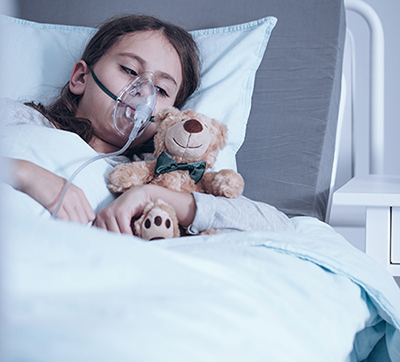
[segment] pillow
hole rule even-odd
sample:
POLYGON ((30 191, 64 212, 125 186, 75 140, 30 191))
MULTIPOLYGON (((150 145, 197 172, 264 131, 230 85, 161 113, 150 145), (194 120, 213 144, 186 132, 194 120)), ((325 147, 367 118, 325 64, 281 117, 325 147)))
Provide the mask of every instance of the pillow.
MULTIPOLYGON (((249 115, 256 71, 262 59, 271 33, 277 21, 275 17, 267 17, 260 20, 238 25, 191 32, 199 46, 202 62, 202 82, 198 91, 186 102, 184 109, 190 108, 219 120, 227 125, 229 132, 228 145, 220 153, 214 169, 230 168, 236 170, 236 153, 244 141, 247 120, 249 115)), ((0 97, 7 97, 23 101, 35 100, 47 103, 57 95, 60 89, 68 80, 73 66, 79 59, 88 40, 96 32, 93 28, 35 23, 5 16, 0 16, 0 34, 8 34, 1 41, 1 82, 0 97)))
POLYGON ((263 58, 271 32, 277 21, 275 17, 268 17, 260 20, 239 25, 191 32, 199 47, 202 57, 201 84, 200 88, 187 102, 184 108, 190 108, 214 118, 226 124, 228 128, 228 138, 227 147, 220 152, 214 167, 217 170, 224 168, 236 169, 236 153, 244 141, 247 122, 249 116, 256 72, 263 58))

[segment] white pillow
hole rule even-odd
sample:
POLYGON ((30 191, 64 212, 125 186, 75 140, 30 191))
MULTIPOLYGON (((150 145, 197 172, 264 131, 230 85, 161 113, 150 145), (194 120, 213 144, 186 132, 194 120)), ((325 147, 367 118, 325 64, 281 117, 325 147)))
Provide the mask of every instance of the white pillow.
POLYGON ((272 30, 276 23, 277 19, 273 17, 268 17, 256 21, 234 26, 194 31, 192 33, 199 47, 202 58, 201 87, 187 102, 183 108, 190 108, 214 118, 226 124, 229 130, 227 147, 220 152, 214 168, 217 170, 225 168, 236 169, 236 153, 244 141, 247 122, 249 116, 256 72, 262 60, 272 30))
MULTIPOLYGON (((260 20, 233 26, 194 31, 192 33, 200 48, 202 61, 202 81, 200 89, 190 98, 184 108, 191 108, 227 124, 229 131, 228 146, 219 154, 215 169, 230 168, 236 170, 235 154, 244 140, 247 121, 250 111, 255 74, 262 59, 272 30, 277 22, 275 17, 267 17, 260 20)), ((0 96, 25 101, 35 100, 47 103, 57 95, 61 87, 68 81, 73 65, 78 61, 87 42, 95 32, 93 28, 36 23, 0 15, 0 34, 4 35, 0 41, 1 50, 0 59, 0 77, 1 81, 0 96)))

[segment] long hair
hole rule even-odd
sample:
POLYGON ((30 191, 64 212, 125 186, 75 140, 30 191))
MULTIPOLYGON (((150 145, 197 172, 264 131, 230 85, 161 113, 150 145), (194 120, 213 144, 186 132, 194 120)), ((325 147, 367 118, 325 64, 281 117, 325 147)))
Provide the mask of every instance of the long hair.
MULTIPOLYGON (((178 108, 182 107, 187 98, 197 89, 200 79, 198 48, 191 35, 185 30, 173 24, 163 21, 151 16, 143 15, 127 15, 110 20, 101 26, 89 42, 82 55, 81 60, 85 61, 89 66, 94 66, 101 57, 118 42, 121 37, 127 34, 146 31, 156 31, 164 35, 177 52, 180 59, 182 70, 182 82, 175 101, 174 106, 178 108)), ((91 121, 84 118, 79 118, 75 116, 81 96, 73 94, 69 88, 68 82, 61 91, 60 95, 53 103, 46 107, 46 106, 32 102, 26 104, 34 108, 40 112, 54 124, 57 128, 73 132, 77 134, 88 143, 93 138, 93 130, 91 121)))

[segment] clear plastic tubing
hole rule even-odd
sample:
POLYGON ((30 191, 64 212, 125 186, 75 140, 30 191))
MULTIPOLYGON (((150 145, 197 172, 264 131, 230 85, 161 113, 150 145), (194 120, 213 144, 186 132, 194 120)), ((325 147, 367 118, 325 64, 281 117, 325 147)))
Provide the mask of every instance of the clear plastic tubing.
POLYGON ((140 104, 135 115, 135 122, 134 126, 126 143, 121 149, 115 152, 106 154, 100 154, 87 161, 78 168, 70 177, 64 186, 58 202, 56 207, 52 214, 52 218, 55 219, 60 209, 65 196, 68 189, 71 184, 76 176, 85 168, 90 164, 98 160, 109 157, 120 155, 124 153, 129 147, 146 121, 150 117, 152 110, 151 108, 146 106, 144 111, 140 110, 140 104))

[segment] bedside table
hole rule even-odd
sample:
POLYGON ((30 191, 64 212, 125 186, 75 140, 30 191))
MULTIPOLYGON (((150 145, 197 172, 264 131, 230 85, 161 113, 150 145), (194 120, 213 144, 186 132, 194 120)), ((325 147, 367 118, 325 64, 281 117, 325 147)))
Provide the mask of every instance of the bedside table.
POLYGON ((400 177, 396 176, 378 175, 370 175, 366 176, 353 178, 346 184, 335 192, 333 196, 333 203, 338 205, 359 206, 366 206, 366 253, 375 259, 389 271, 394 276, 400 276, 400 177))

